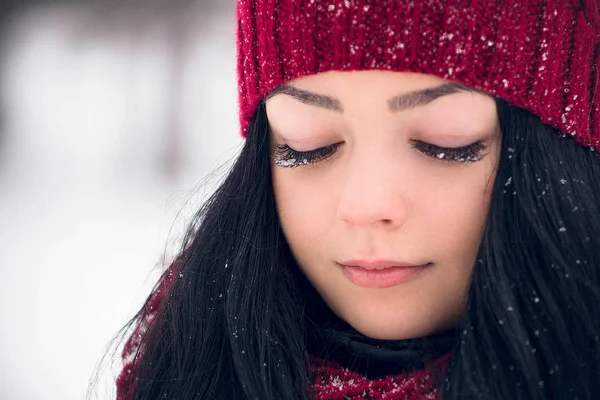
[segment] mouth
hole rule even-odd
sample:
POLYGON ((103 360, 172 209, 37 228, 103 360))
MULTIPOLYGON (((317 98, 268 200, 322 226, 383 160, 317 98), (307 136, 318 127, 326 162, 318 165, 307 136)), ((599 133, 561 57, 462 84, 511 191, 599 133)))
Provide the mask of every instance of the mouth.
POLYGON ((404 262, 385 260, 380 260, 369 262, 362 260, 350 260, 342 263, 338 263, 347 279, 358 286, 373 288, 385 288, 395 286, 413 279, 419 276, 426 269, 432 266, 434 263, 418 264, 412 264, 404 262))

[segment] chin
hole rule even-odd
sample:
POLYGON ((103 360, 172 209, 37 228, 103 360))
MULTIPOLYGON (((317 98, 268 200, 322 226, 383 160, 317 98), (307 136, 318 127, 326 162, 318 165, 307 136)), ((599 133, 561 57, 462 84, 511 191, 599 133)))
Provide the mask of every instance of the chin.
POLYGON ((352 299, 347 297, 337 304, 330 304, 331 309, 340 317, 361 334, 374 339, 383 340, 403 340, 424 337, 443 329, 442 322, 439 317, 440 310, 432 310, 427 308, 423 302, 411 302, 400 298, 391 304, 389 299, 362 298, 358 302, 356 297, 352 299))
POLYGON ((412 339, 426 336, 436 331, 435 327, 429 326, 420 326, 413 324, 406 323, 402 321, 394 321, 395 323, 391 324, 389 319, 384 318, 378 321, 368 320, 355 321, 357 322, 348 321, 351 326, 359 332, 364 335, 371 338, 381 340, 401 340, 412 339))

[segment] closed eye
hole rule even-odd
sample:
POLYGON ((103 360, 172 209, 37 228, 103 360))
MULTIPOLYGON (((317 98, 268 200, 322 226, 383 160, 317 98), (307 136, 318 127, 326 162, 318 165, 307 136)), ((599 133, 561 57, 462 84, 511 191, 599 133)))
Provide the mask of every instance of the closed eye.
POLYGON ((334 144, 308 151, 298 151, 293 149, 286 144, 281 145, 276 143, 273 159, 277 166, 291 168, 299 166, 322 161, 334 154, 340 144, 334 144))
POLYGON ((481 140, 467 146, 459 147, 441 147, 428 143, 419 141, 415 141, 412 143, 412 147, 418 150, 426 156, 437 159, 450 162, 465 163, 470 163, 480 161, 485 155, 485 151, 488 146, 481 140))
MULTIPOLYGON (((419 151, 424 155, 433 159, 447 162, 460 163, 471 163, 479 161, 484 157, 487 145, 481 140, 470 145, 461 147, 443 147, 420 141, 414 141, 411 146, 419 151)), ((278 167, 292 168, 313 163, 324 161, 335 153, 341 143, 337 143, 331 145, 308 151, 299 151, 292 148, 285 144, 275 144, 273 160, 278 167)))

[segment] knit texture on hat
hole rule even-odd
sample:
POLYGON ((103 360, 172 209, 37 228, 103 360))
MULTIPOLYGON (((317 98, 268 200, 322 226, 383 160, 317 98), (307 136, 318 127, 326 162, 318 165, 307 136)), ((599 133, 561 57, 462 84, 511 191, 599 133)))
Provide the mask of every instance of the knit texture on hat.
POLYGON ((331 70, 343 71, 373 69, 424 73, 459 82, 504 99, 541 117, 542 121, 573 137, 581 144, 600 151, 600 0, 376 0, 237 0, 237 24, 238 79, 241 132, 245 138, 252 117, 262 99, 275 88, 298 77, 331 70))

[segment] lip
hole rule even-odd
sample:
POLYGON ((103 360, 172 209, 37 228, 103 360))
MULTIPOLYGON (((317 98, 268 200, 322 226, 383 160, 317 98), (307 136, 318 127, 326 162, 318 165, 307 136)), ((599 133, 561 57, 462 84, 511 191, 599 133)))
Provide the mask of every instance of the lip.
POLYGON ((427 268, 433 264, 429 263, 419 265, 390 260, 377 260, 373 261, 355 260, 349 260, 339 264, 342 269, 343 274, 353 283, 358 286, 373 288, 385 288, 395 286, 408 281, 418 276, 427 268))
POLYGON ((339 263, 343 266, 353 266, 360 267, 367 270, 379 270, 396 267, 407 268, 418 267, 422 267, 428 264, 414 264, 402 261, 381 259, 377 260, 369 261, 357 259, 352 259, 339 263))

